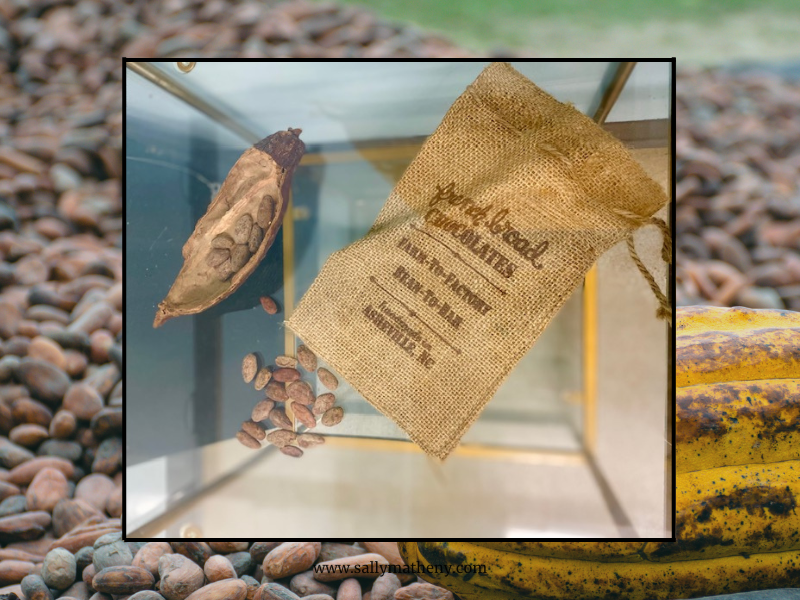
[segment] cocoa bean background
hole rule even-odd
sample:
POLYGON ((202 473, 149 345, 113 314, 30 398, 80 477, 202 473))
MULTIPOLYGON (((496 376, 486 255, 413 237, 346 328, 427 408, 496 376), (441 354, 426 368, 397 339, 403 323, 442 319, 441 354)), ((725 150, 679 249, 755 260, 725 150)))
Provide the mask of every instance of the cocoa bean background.
POLYGON ((381 574, 374 567, 404 569, 394 541, 380 543, 381 553, 370 553, 358 544, 330 542, 188 542, 124 542, 120 532, 112 532, 70 549, 58 547, 41 555, 21 550, 7 550, 0 554, 0 591, 15 593, 24 600, 51 600, 56 596, 78 600, 104 600, 102 595, 132 597, 138 600, 241 600, 292 599, 302 597, 361 600, 362 596, 371 592, 384 600, 392 598, 453 598, 449 591, 420 581, 414 573, 381 574), (104 567, 92 558, 101 548, 125 550, 114 554, 116 564, 104 567), (335 570, 346 565, 370 565, 358 573, 323 574, 325 569, 335 570))
POLYGON ((677 275, 677 305, 702 304, 800 310, 800 145, 800 74, 796 68, 777 72, 768 67, 681 70, 677 79, 676 191, 677 275))
MULTIPOLYGON (((0 341, 0 551, 26 551, 39 568, 30 571, 67 596, 80 596, 66 588, 82 578, 82 570, 73 571, 69 554, 120 528, 122 472, 123 328, 121 154, 121 64, 117 57, 124 42, 120 29, 125 18, 110 12, 111 4, 91 1, 77 7, 74 2, 48 1, 0 2, 0 341), (56 547, 64 550, 46 562, 45 556, 56 547)), ((47 597, 47 589, 35 578, 29 582, 32 595, 47 597)))

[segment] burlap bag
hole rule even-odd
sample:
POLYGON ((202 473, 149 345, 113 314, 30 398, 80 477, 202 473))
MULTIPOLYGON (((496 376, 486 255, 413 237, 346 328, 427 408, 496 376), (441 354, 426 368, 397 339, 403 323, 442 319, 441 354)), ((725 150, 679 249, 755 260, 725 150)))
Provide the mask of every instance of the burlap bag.
MULTIPOLYGON (((527 352, 600 255, 645 223, 667 201, 663 190, 643 172, 621 143, 576 109, 553 99, 506 63, 491 63, 456 101, 404 173, 366 237, 333 254, 286 324, 314 351, 336 369, 364 398, 403 428, 426 453, 443 459, 450 453, 519 360, 527 352)), ((659 315, 666 318, 669 307, 661 294, 659 315)))

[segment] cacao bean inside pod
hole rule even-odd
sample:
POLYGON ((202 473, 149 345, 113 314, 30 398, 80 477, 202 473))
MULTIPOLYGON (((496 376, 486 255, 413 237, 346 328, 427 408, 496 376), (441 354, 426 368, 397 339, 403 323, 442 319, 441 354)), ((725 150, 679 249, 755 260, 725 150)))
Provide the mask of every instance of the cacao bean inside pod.
POLYGON ((253 223, 253 219, 251 215, 247 213, 245 213, 237 220, 234 228, 233 235, 234 242, 237 244, 247 243, 249 239, 253 223))

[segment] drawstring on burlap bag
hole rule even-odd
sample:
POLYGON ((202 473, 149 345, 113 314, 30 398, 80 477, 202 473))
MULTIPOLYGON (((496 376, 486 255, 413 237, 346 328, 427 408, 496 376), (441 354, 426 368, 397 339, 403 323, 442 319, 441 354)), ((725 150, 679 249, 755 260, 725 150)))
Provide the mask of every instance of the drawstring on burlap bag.
MULTIPOLYGON (((635 229, 627 236, 626 241, 630 256, 651 289, 659 305, 656 312, 657 319, 672 322, 672 309, 666 296, 660 289, 653 276, 642 262, 635 249, 634 239, 635 229)), ((667 264, 671 264, 672 258, 672 252, 671 235, 669 227, 665 221, 656 217, 647 217, 616 207, 611 207, 612 212, 637 224, 637 228, 649 225, 655 225, 661 230, 663 242, 662 247, 662 259, 667 264)), ((563 164, 567 170, 571 171, 573 167, 572 161, 562 153, 559 149, 548 143, 539 143, 537 148, 553 157, 563 164)))
MULTIPOLYGON (((655 279, 641 260, 636 251, 634 241, 635 229, 627 236, 626 241, 630 256, 652 291, 659 305, 656 314, 657 318, 672 323, 672 310, 666 295, 662 292, 655 279)), ((655 217, 646 218, 632 212, 614 208, 613 212, 623 217, 636 222, 639 226, 654 225, 660 229, 662 236, 662 259, 668 266, 672 261, 672 251, 671 234, 668 224, 662 219, 655 217)))
POLYGON ((491 63, 456 100, 393 189, 369 232, 361 239, 331 255, 286 325, 372 405, 394 421, 430 456, 446 459, 521 358, 526 354, 602 254, 627 238, 631 255, 659 301, 658 317, 666 319, 670 305, 637 255, 632 240, 633 232, 644 225, 657 224, 665 235, 663 256, 670 253, 666 224, 652 216, 668 202, 662 187, 648 176, 620 141, 572 106, 558 102, 506 63, 491 63))

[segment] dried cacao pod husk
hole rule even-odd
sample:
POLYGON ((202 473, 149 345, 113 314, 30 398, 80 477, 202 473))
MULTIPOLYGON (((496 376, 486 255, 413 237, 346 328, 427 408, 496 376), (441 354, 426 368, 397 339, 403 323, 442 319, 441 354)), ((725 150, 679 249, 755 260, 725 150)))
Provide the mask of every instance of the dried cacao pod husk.
POLYGON ((219 191, 183 248, 184 264, 165 299, 160 303, 153 325, 157 328, 170 318, 202 312, 226 298, 242 285, 259 264, 274 241, 282 223, 288 202, 292 175, 305 151, 305 145, 299 138, 301 129, 289 129, 268 136, 243 153, 229 172, 219 191), (251 238, 252 226, 246 227, 249 222, 263 229, 264 233, 254 253, 233 247, 231 258, 218 262, 225 254, 218 249, 245 234, 244 242, 255 246, 260 234, 251 238))

